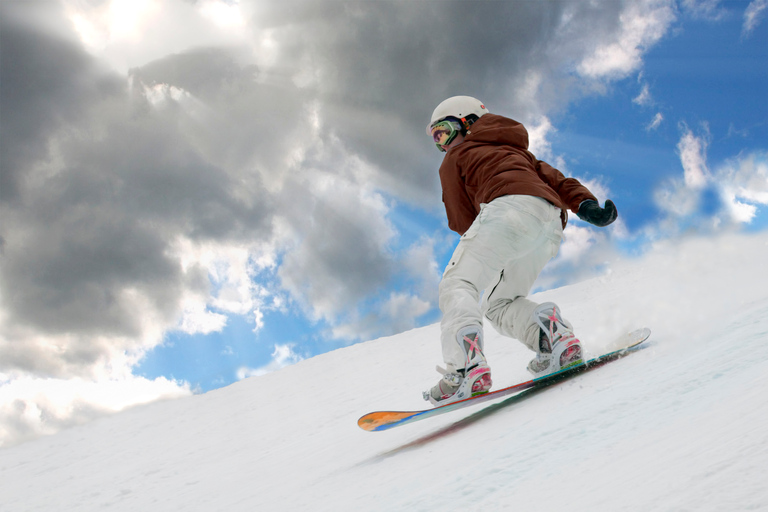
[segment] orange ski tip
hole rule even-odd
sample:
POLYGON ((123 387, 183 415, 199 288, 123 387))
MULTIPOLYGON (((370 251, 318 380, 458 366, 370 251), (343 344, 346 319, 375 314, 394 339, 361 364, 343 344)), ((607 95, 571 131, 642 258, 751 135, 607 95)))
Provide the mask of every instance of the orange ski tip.
POLYGON ((379 412, 374 412, 365 415, 358 420, 358 426, 364 430, 369 431, 373 431, 380 426, 393 423, 410 416, 414 414, 413 412, 400 412, 383 411, 379 412))

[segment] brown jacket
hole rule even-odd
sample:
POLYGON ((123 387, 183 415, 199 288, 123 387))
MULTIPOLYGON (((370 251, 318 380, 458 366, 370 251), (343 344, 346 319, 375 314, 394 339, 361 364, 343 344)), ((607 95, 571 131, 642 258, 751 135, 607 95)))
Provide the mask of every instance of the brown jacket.
POLYGON ((529 195, 543 198, 562 210, 561 216, 564 228, 567 221, 566 208, 576 212, 580 203, 588 199, 596 200, 595 196, 575 178, 568 178, 545 162, 538 160, 528 149, 528 132, 521 123, 499 115, 486 114, 471 126, 463 142, 448 151, 439 170, 449 228, 461 234, 466 231, 480 212, 480 204, 489 202, 504 195, 529 195))

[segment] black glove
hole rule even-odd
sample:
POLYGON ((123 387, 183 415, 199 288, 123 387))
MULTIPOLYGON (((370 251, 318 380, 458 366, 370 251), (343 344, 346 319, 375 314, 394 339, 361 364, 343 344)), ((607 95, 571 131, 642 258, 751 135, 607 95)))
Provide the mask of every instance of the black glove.
POLYGON ((584 200, 579 206, 577 216, 582 220, 599 227, 603 227, 608 225, 615 221, 618 215, 617 209, 611 200, 606 200, 604 209, 600 207, 598 202, 593 200, 584 200))

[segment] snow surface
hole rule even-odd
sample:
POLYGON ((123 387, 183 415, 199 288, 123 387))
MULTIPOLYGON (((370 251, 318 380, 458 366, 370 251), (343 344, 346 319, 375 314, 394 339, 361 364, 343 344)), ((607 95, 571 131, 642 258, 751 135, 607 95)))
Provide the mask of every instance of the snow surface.
MULTIPOLYGON (((0 452, 0 511, 182 510, 187 511, 248 510, 485 511, 508 510, 543 511, 715 511, 768 510, 768 296, 765 234, 690 240, 657 247, 641 259, 614 263, 604 276, 534 296, 536 300, 556 300, 590 350, 600 351, 600 343, 623 331, 646 325, 654 331, 646 349, 555 386, 526 399, 481 405, 384 432, 367 433, 356 426, 358 416, 377 409, 419 409, 425 406, 419 394, 439 377, 432 367, 440 362, 437 324, 324 354, 282 370, 201 395, 139 407, 0 452)), ((486 349, 497 387, 528 378, 524 369, 531 354, 518 343, 488 331, 486 349)))

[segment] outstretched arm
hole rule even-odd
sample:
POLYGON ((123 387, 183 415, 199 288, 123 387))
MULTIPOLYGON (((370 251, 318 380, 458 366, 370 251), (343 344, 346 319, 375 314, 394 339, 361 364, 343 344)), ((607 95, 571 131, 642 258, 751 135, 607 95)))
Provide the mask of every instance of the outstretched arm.
POLYGON ((538 160, 536 164, 537 171, 542 180, 550 186, 557 194, 566 206, 573 212, 577 212, 580 206, 584 201, 589 200, 597 201, 597 199, 587 188, 574 178, 567 178, 559 171, 544 161, 538 160))

